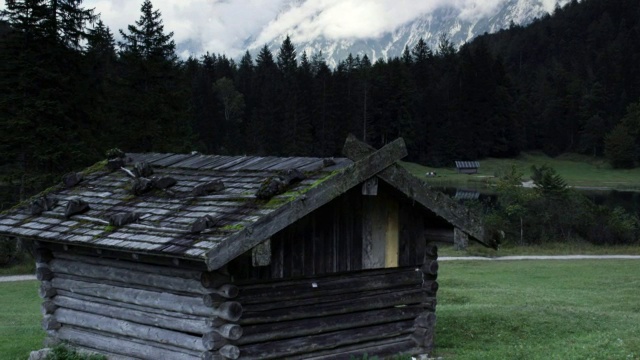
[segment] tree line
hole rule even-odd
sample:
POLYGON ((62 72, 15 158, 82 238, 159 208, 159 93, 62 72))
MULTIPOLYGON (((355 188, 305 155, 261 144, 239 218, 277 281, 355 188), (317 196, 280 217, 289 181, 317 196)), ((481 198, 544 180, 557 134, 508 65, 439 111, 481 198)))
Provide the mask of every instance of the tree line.
POLYGON ((81 0, 7 0, 0 24, 0 130, 0 185, 8 190, 3 207, 38 190, 66 171, 83 167, 103 158, 106 150, 117 147, 129 152, 191 152, 288 156, 339 156, 343 141, 350 132, 377 148, 400 136, 406 140, 411 161, 438 166, 452 166, 452 161, 515 156, 522 150, 542 150, 551 155, 569 151, 611 156, 614 166, 634 166, 639 157, 640 123, 640 5, 638 1, 610 0, 575 1, 526 27, 513 26, 493 35, 487 34, 457 49, 444 35, 433 50, 422 40, 398 57, 386 60, 351 54, 331 70, 321 54, 299 54, 288 36, 274 55, 265 45, 254 58, 248 51, 237 62, 221 53, 178 59, 173 33, 164 29, 161 13, 147 0, 142 3, 139 20, 120 31, 120 42, 92 10, 84 8, 81 0))

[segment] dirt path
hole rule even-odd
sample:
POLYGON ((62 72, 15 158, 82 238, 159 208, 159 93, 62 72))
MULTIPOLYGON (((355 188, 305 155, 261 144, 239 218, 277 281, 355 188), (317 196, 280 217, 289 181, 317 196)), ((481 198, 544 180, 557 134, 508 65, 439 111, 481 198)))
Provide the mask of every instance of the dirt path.
POLYGON ((19 281, 32 280, 36 280, 36 276, 34 275, 15 275, 13 276, 0 276, 0 282, 8 282, 19 281))

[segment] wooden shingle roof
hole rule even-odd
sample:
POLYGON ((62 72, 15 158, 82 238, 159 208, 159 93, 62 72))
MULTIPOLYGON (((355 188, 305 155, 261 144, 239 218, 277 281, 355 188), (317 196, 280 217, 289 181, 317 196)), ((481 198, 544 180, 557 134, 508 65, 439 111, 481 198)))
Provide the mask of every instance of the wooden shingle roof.
POLYGON ((205 261, 210 269, 217 269, 312 211, 332 200, 358 184, 377 175, 428 208, 445 201, 445 206, 434 212, 482 242, 484 235, 476 220, 468 220, 454 209, 460 206, 454 202, 447 203, 449 197, 434 195, 420 182, 409 175, 395 163, 407 154, 403 140, 399 139, 378 150, 362 148, 360 153, 349 156, 357 161, 344 158, 327 159, 302 157, 277 158, 273 157, 202 155, 198 154, 128 154, 124 168, 129 169, 136 163, 145 162, 152 166, 154 178, 172 177, 177 183, 168 189, 155 188, 140 195, 133 195, 131 189, 132 175, 122 170, 109 171, 103 162, 83 172, 83 180, 69 189, 59 184, 45 195, 50 199, 57 198, 57 206, 33 216, 27 203, 0 214, 0 235, 5 235, 64 244, 205 261), (279 177, 295 169, 305 175, 305 179, 291 184, 283 193, 266 199, 257 199, 256 194, 265 181, 279 177), (65 205, 77 197, 89 205, 89 211, 65 217, 65 205), (108 220, 115 214, 137 213, 137 221, 120 226, 111 225, 108 220), (222 190, 196 195, 193 188, 220 181, 224 186, 222 190), (206 226, 198 231, 193 231, 196 221, 206 222, 206 226))

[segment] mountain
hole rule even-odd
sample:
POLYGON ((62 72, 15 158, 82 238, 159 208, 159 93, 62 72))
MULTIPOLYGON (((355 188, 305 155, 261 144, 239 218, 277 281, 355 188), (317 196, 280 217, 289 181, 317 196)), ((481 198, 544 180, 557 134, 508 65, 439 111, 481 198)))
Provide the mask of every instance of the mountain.
MULTIPOLYGON (((432 50, 436 50, 442 35, 446 36, 449 41, 457 47, 484 33, 493 33, 513 25, 526 25, 535 19, 547 15, 551 6, 564 6, 570 0, 503 0, 503 4, 492 13, 485 16, 469 16, 468 9, 466 11, 450 5, 444 5, 427 14, 422 15, 378 37, 361 39, 346 39, 331 40, 324 37, 318 37, 311 41, 299 42, 292 36, 299 57, 305 51, 309 57, 314 54, 322 53, 329 66, 334 67, 349 54, 367 55, 372 61, 380 58, 385 59, 401 56, 405 46, 412 48, 422 37, 432 50)), ((274 54, 278 52, 282 42, 288 34, 293 32, 301 24, 294 24, 290 29, 282 33, 266 44, 274 54)), ((252 37, 245 41, 245 46, 254 56, 266 43, 259 43, 252 37)), ((281 15, 287 12, 300 7, 308 0, 293 0, 282 7, 281 15)))

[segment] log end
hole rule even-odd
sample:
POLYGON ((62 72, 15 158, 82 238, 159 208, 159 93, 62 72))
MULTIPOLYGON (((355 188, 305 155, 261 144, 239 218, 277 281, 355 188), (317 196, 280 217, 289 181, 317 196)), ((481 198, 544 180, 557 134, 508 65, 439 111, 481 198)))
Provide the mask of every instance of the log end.
POLYGON ((218 333, 225 338, 232 340, 236 340, 240 339, 243 333, 243 330, 241 326, 236 324, 227 324, 220 326, 217 330, 218 333))
POLYGON ((238 302, 224 302, 217 308, 218 316, 229 321, 238 321, 242 315, 243 311, 242 305, 238 302))
POLYGON ((228 359, 238 359, 240 355, 240 351, 238 347, 233 345, 226 345, 219 349, 220 356, 221 355, 228 359))
POLYGON ((422 265, 421 270, 424 274, 431 275, 437 275, 439 266, 437 260, 429 260, 431 261, 427 261, 422 265))

